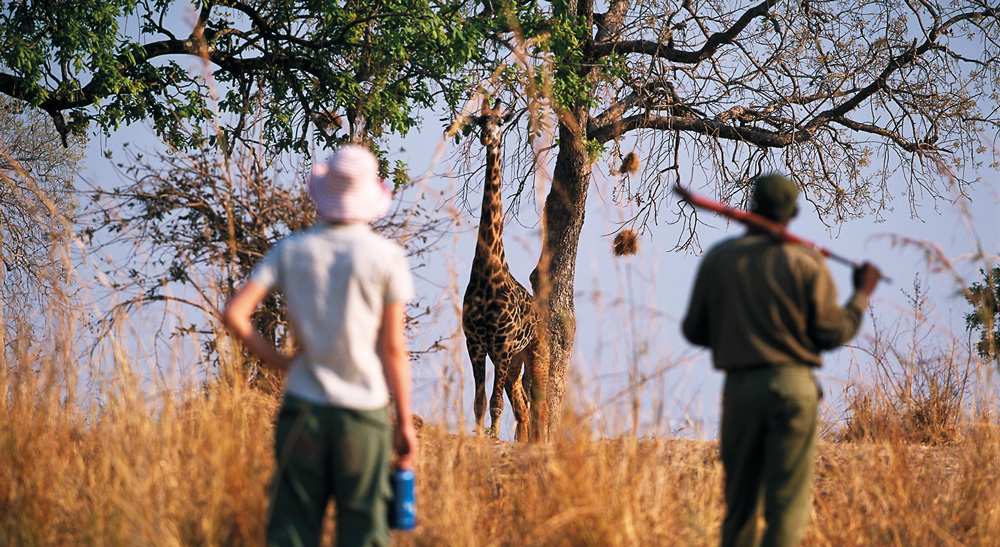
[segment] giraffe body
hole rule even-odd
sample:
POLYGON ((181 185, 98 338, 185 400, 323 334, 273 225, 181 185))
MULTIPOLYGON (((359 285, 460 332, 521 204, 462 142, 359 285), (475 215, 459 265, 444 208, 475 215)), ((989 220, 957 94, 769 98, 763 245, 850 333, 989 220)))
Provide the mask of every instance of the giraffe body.
POLYGON ((534 307, 531 294, 511 274, 505 258, 502 238, 503 224, 501 185, 502 174, 501 161, 500 117, 496 109, 490 109, 485 102, 479 120, 482 131, 481 140, 487 150, 486 179, 476 250, 469 282, 464 298, 462 319, 475 382, 475 398, 474 407, 477 431, 482 431, 485 412, 485 362, 488 355, 494 366, 494 380, 490 403, 491 424, 489 432, 493 437, 497 435, 498 423, 504 407, 504 390, 511 402, 517 423, 516 439, 527 440, 529 412, 526 392, 530 392, 530 374, 521 374, 530 368, 536 347, 536 327, 534 307))

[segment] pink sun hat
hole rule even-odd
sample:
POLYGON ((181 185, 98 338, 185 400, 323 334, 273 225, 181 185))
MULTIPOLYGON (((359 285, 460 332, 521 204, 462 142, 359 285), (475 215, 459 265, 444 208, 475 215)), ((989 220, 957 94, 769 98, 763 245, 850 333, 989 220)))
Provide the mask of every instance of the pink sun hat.
POLYGON ((357 145, 344 145, 328 157, 326 161, 314 163, 308 182, 308 192, 314 203, 319 217, 328 221, 351 221, 370 222, 381 217, 388 211, 392 195, 379 176, 377 159, 368 149, 357 145))

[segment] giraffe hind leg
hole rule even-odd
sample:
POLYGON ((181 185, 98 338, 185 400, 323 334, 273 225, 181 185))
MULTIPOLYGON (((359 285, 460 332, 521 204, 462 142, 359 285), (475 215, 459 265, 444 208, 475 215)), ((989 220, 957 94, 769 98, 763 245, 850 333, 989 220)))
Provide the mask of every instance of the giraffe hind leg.
POLYGON ((539 343, 537 339, 530 344, 525 353, 523 380, 523 387, 528 395, 531 418, 530 423, 530 435, 533 442, 546 441, 548 436, 548 405, 547 396, 548 368, 545 360, 540 353, 539 343))
POLYGON ((534 350, 530 345, 522 354, 522 365, 521 382, 522 388, 525 394, 530 408, 531 401, 530 397, 532 393, 533 371, 533 362, 534 350))
POLYGON ((505 354, 497 357, 494 361, 494 380, 490 405, 491 422, 489 431, 489 435, 494 438, 499 438, 499 423, 504 407, 504 391, 508 382, 509 370, 511 366, 511 357, 505 354))
POLYGON ((486 352, 481 345, 467 337, 467 346, 471 362, 475 387, 474 409, 476 428, 475 430, 476 434, 481 434, 483 430, 485 412, 486 410, 485 375, 486 352))
POLYGON ((515 441, 524 441, 528 440, 529 432, 529 407, 526 393, 522 384, 521 377, 523 366, 523 362, 521 358, 516 358, 513 363, 513 369, 509 375, 506 387, 507 396, 510 399, 516 421, 515 441))

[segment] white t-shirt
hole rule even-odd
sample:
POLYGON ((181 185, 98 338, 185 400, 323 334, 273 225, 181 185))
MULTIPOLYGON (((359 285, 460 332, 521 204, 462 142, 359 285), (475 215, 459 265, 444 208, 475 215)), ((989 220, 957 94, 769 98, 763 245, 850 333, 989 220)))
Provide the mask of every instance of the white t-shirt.
POLYGON ((303 350, 290 367, 286 389, 292 394, 315 403, 359 410, 372 410, 388 404, 388 391, 376 345, 384 305, 392 303, 405 303, 413 297, 413 283, 403 247, 378 235, 366 224, 329 225, 322 223, 290 236, 275 245, 255 267, 248 279, 269 289, 279 289, 284 295, 292 328, 303 350))

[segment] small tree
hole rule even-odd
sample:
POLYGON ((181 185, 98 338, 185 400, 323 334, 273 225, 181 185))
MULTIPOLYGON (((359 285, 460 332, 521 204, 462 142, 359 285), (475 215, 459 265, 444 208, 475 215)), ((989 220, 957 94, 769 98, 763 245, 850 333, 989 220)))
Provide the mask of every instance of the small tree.
POLYGON ((0 96, 0 255, 2 262, 0 269, 0 297, 8 308, 28 309, 38 304, 61 278, 62 264, 53 253, 54 243, 63 240, 71 232, 74 213, 73 178, 83 150, 83 142, 74 139, 68 149, 61 146, 60 137, 44 115, 23 102, 0 96))
POLYGON ((979 339, 976 345, 979 356, 988 359, 995 359, 999 356, 998 351, 998 340, 1000 340, 1000 308, 998 304, 1000 300, 1000 267, 995 267, 991 270, 980 270, 983 279, 972 284, 967 288, 966 298, 974 310, 966 315, 966 327, 971 332, 979 332, 979 339))
MULTIPOLYGON (((215 314, 218 295, 229 295, 275 242, 316 222, 315 210, 305 191, 302 172, 285 177, 268 166, 279 164, 274 158, 262 157, 242 146, 229 162, 215 149, 205 149, 196 154, 162 153, 149 157, 133 152, 127 161, 119 164, 128 182, 114 189, 94 191, 92 204, 86 209, 84 236, 94 242, 132 250, 128 271, 108 272, 116 282, 112 289, 131 295, 107 313, 104 324, 109 326, 119 312, 154 303, 172 302, 201 311, 200 316, 215 314)), ((374 226, 378 232, 403 242, 416 264, 445 231, 446 219, 433 215, 417 203, 397 208, 374 226)), ((279 346, 290 342, 287 319, 278 295, 271 295, 255 314, 255 325, 267 338, 279 346)), ((181 327, 183 331, 206 336, 204 348, 213 353, 215 331, 196 319, 181 327)), ((421 315, 414 307, 409 320, 414 321, 421 315)))

